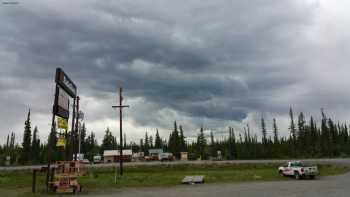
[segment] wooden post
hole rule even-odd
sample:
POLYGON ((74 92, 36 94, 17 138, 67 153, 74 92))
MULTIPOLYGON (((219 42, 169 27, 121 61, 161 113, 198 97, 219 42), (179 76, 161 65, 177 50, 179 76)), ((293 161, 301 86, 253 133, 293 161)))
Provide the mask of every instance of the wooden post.
POLYGON ((54 178, 55 174, 54 176, 55 172, 55 167, 53 167, 51 168, 51 172, 50 181, 53 182, 54 180, 54 178))

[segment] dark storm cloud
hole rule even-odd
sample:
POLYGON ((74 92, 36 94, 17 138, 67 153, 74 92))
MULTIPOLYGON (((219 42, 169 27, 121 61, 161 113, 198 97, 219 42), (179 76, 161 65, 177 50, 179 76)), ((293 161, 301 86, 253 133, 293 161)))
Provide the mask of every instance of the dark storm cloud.
MULTIPOLYGON (((289 106, 293 95, 287 96, 286 89, 293 87, 296 91, 303 90, 302 85, 310 73, 306 66, 312 63, 309 59, 313 43, 307 38, 306 33, 315 22, 317 4, 294 1, 218 1, 212 2, 194 1, 184 2, 158 1, 152 3, 145 1, 92 2, 88 1, 76 2, 69 6, 61 2, 43 2, 32 4, 24 4, 18 8, 1 8, 0 57, 4 57, 2 67, 4 72, 0 75, 3 81, 8 81, 7 85, 0 84, 1 90, 6 91, 33 88, 36 83, 47 84, 45 89, 35 89, 40 96, 34 97, 31 103, 27 103, 23 98, 14 102, 7 96, 0 96, 2 108, 7 105, 12 107, 7 112, 23 111, 14 103, 20 103, 26 106, 30 105, 39 112, 43 114, 50 112, 50 107, 40 107, 36 102, 51 106, 52 89, 48 88, 52 82, 55 67, 62 67, 79 86, 81 94, 88 96, 99 102, 110 105, 111 93, 116 92, 116 86, 122 84, 126 91, 126 97, 142 99, 149 107, 137 109, 129 114, 135 123, 145 126, 163 121, 158 119, 158 112, 168 108, 184 116, 195 118, 203 117, 223 121, 233 120, 240 121, 246 118, 250 112, 275 112, 281 115, 289 106), (24 86, 19 85, 18 81, 25 82, 24 86), (149 113, 155 116, 144 116, 149 113)), ((105 117, 103 113, 110 115, 106 110, 97 109, 99 113, 85 112, 97 120, 105 117)), ((15 118, 1 117, 2 121, 15 118)))

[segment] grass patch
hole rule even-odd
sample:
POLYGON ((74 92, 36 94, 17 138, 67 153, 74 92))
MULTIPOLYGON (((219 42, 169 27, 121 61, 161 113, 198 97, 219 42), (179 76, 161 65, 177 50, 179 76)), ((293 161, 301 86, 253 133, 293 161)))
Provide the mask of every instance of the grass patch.
MULTIPOLYGON (((117 185, 114 181, 114 168, 109 167, 90 169, 88 175, 80 178, 80 181, 83 186, 83 193, 93 193, 102 191, 105 192, 116 188, 135 187, 153 187, 172 186, 179 185, 184 176, 189 175, 205 175, 205 183, 231 183, 253 181, 262 181, 289 180, 286 178, 280 177, 277 172, 277 165, 269 164, 227 164, 193 165, 189 164, 185 165, 168 165, 164 164, 159 166, 129 166, 125 167, 125 176, 117 178, 117 185)), ((30 194, 31 188, 31 171, 12 171, 10 172, 0 172, 0 192, 9 191, 16 191, 24 196, 35 196, 30 194)), ((319 165, 321 176, 325 176, 342 174, 349 171, 349 168, 345 167, 329 165, 319 165)), ((38 190, 39 194, 43 192, 45 175, 40 173, 37 178, 38 190)))

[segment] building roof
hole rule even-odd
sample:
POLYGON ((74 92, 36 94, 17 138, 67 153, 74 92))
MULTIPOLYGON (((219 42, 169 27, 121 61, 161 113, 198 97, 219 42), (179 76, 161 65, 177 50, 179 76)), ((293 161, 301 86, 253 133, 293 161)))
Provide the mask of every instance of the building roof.
POLYGON ((158 154, 163 153, 163 150, 161 149, 149 149, 149 154, 158 154))
MULTIPOLYGON (((118 150, 105 150, 103 154, 103 156, 118 156, 120 155, 120 151, 118 150)), ((132 150, 130 149, 125 149, 127 150, 123 150, 123 155, 130 155, 131 157, 132 153, 132 150)))

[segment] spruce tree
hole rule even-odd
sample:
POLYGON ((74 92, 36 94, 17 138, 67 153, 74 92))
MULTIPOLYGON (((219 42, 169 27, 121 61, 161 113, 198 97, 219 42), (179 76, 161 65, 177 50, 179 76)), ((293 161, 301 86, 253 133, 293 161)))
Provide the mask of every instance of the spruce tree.
POLYGON ((21 158, 20 160, 22 164, 25 164, 29 162, 31 154, 31 129, 30 114, 30 110, 29 110, 26 121, 25 122, 24 132, 23 137, 22 145, 21 158))
POLYGON ((127 142, 126 133, 124 133, 123 141, 124 145, 123 144, 125 150, 127 147, 127 142))
POLYGON ((265 121, 263 117, 261 118, 261 122, 262 136, 262 142, 264 146, 266 145, 267 141, 267 133, 265 123, 265 121))
POLYGON ((144 143, 142 137, 140 140, 140 146, 141 152, 145 153, 144 143))
POLYGON ((314 121, 313 117, 311 115, 310 120, 310 124, 309 122, 310 130, 310 138, 309 142, 311 151, 311 156, 315 156, 319 154, 320 150, 319 151, 318 141, 319 141, 317 129, 316 124, 314 121))
POLYGON ((99 149, 96 138, 95 139, 95 135, 94 132, 91 132, 88 136, 86 140, 86 158, 90 160, 91 161, 93 160, 93 156, 99 154, 99 149))
POLYGON ((10 147, 9 146, 9 142, 10 144, 9 138, 9 134, 7 135, 6 148, 10 147))
POLYGON ((174 129, 170 135, 169 137, 168 146, 169 150, 176 158, 180 158, 180 138, 176 121, 174 121, 174 129))
POLYGON ((321 147, 321 151, 324 157, 325 156, 331 156, 331 152, 330 139, 329 129, 327 125, 327 118, 322 108, 321 111, 322 118, 321 123, 321 139, 320 143, 321 147))
POLYGON ((162 148, 162 141, 159 135, 158 129, 156 130, 155 141, 155 148, 159 149, 162 148))
POLYGON ((328 121, 329 135, 329 140, 330 156, 332 157, 337 156, 337 130, 334 123, 333 122, 329 117, 328 121))
POLYGON ((200 132, 197 138, 197 145, 196 143, 197 148, 197 152, 198 156, 200 156, 201 159, 204 160, 206 159, 206 155, 205 151, 207 144, 206 139, 204 135, 204 132, 203 127, 201 127, 200 132))
POLYGON ((36 125, 33 131, 32 148, 31 152, 32 154, 32 159, 34 163, 38 163, 39 162, 40 150, 40 139, 39 139, 37 126, 36 125))
POLYGON ((182 125, 181 124, 179 128, 180 130, 180 137, 179 135, 180 141, 180 151, 182 152, 187 151, 185 138, 182 125))
POLYGON ((115 145, 114 146, 115 141, 113 136, 108 127, 105 132, 105 134, 102 142, 101 149, 101 154, 103 154, 103 151, 106 150, 111 150, 113 149, 115 145))
POLYGON ((149 147, 150 149, 149 142, 148 134, 146 131, 145 135, 144 148, 145 155, 149 155, 149 147))
POLYGON ((149 137, 149 145, 152 150, 153 147, 153 138, 151 134, 149 137))
POLYGON ((276 120, 277 119, 273 118, 273 125, 274 139, 274 143, 276 144, 280 143, 279 142, 278 128, 277 125, 276 120))
POLYGON ((297 141, 296 134, 296 130, 294 121, 292 108, 290 107, 289 115, 291 120, 289 129, 290 129, 291 138, 293 139, 291 139, 292 143, 292 151, 295 156, 296 156, 296 147, 297 149, 296 142, 297 142, 296 139, 297 141))
POLYGON ((15 149, 14 151, 15 147, 15 133, 13 132, 11 132, 10 143, 8 152, 8 156, 12 157, 11 158, 11 164, 16 160, 15 155, 15 149))
POLYGON ((80 139, 81 145, 80 143, 81 148, 81 152, 84 153, 86 153, 87 146, 86 141, 86 133, 87 133, 85 124, 84 122, 80 131, 80 139))
POLYGON ((233 128, 229 127, 229 134, 228 143, 228 147, 229 151, 228 149, 229 154, 228 155, 228 159, 237 159, 237 155, 236 142, 234 130, 233 128))
POLYGON ((217 154, 215 144, 213 132, 211 130, 210 135, 210 156, 215 157, 217 157, 217 154))
POLYGON ((306 137, 305 120, 304 115, 301 111, 298 117, 298 133, 297 137, 298 145, 299 152, 302 154, 306 154, 304 153, 306 146, 306 137))
POLYGON ((119 148, 118 145, 117 139, 114 135, 112 138, 113 139, 112 142, 112 149, 115 150, 120 150, 120 146, 119 148))
POLYGON ((51 129, 50 133, 48 137, 48 141, 47 148, 50 153, 48 159, 50 162, 58 160, 58 151, 56 146, 57 142, 56 129, 56 123, 54 122, 51 129))

